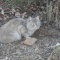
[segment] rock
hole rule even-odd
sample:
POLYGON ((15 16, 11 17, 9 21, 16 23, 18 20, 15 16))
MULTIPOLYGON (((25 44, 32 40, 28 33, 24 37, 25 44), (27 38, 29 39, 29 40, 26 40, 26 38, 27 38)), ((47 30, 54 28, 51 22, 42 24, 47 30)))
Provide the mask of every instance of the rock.
POLYGON ((55 47, 55 48, 49 57, 48 60, 60 60, 60 46, 59 46, 55 47))
POLYGON ((22 18, 24 18, 28 17, 27 14, 27 12, 25 12, 22 14, 22 18))
POLYGON ((15 15, 15 17, 19 18, 20 16, 20 12, 16 12, 15 15))
POLYGON ((30 46, 34 44, 37 40, 36 38, 27 38, 24 42, 23 40, 23 44, 30 46))
POLYGON ((13 15, 16 11, 13 7, 12 9, 12 13, 13 15))

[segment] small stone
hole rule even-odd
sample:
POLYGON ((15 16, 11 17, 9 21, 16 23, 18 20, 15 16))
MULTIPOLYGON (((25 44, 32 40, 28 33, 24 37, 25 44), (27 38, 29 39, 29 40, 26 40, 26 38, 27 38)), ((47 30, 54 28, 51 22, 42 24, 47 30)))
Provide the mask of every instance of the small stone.
POLYGON ((24 42, 23 40, 23 44, 30 46, 34 44, 37 40, 36 38, 27 38, 24 42))
POLYGON ((12 9, 12 13, 13 15, 16 11, 13 7, 12 9))
POLYGON ((25 11, 22 15, 22 18, 27 18, 28 17, 26 12, 25 11))
POLYGON ((16 12, 15 15, 15 17, 19 18, 20 16, 20 12, 16 12))

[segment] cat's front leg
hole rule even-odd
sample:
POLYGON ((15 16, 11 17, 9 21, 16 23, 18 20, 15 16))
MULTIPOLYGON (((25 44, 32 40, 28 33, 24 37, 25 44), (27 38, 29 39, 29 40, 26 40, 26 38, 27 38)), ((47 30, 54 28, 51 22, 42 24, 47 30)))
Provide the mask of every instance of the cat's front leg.
POLYGON ((34 31, 29 30, 25 33, 24 34, 23 36, 26 38, 31 38, 31 37, 34 33, 34 31))

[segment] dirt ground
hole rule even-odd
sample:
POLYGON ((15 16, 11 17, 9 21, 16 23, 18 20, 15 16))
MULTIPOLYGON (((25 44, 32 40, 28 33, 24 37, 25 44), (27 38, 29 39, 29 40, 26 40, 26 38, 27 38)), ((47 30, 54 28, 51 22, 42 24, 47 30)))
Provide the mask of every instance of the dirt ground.
POLYGON ((53 49, 51 48, 50 47, 50 46, 54 46, 55 45, 59 42, 60 42, 60 31, 56 29, 49 26, 50 27, 46 26, 41 27, 39 30, 36 31, 32 37, 34 37, 38 39, 38 41, 34 44, 32 46, 28 46, 21 44, 22 43, 18 41, 8 44, 4 44, 0 43, 0 60, 47 60, 53 49))

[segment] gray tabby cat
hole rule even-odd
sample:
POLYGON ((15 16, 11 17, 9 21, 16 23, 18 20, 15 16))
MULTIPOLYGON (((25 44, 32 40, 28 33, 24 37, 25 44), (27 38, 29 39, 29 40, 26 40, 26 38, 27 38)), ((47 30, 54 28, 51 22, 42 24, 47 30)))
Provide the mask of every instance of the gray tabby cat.
POLYGON ((41 24, 41 21, 39 20, 39 16, 38 16, 34 18, 30 17, 29 18, 25 20, 21 18, 16 18, 11 20, 4 25, 0 28, 0 42, 5 43, 9 43, 14 41, 21 40, 21 36, 24 36, 25 38, 25 39, 31 36, 36 30, 40 28, 41 24))

